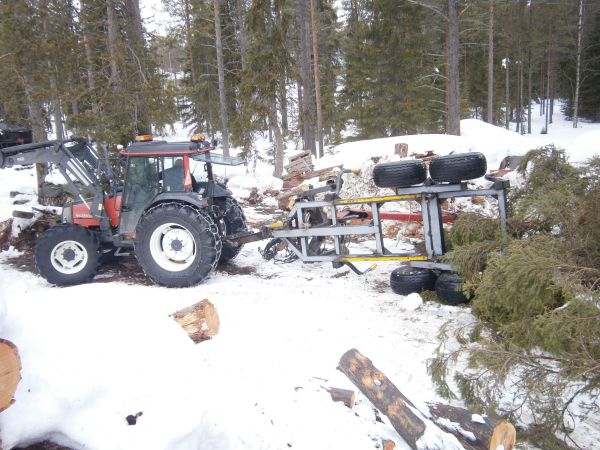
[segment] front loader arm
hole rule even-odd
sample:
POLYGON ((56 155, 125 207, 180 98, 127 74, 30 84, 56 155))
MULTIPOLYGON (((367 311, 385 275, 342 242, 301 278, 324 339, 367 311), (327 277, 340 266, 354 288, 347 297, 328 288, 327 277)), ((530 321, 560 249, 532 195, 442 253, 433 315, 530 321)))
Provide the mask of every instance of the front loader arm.
POLYGON ((109 220, 103 212, 103 205, 104 193, 98 175, 98 169, 99 165, 95 151, 84 139, 74 139, 67 141, 49 141, 19 145, 0 149, 0 169, 39 163, 52 163, 57 167, 77 196, 87 205, 82 189, 93 195, 92 204, 90 208, 90 214, 100 222, 100 226, 103 232, 110 232, 109 220))

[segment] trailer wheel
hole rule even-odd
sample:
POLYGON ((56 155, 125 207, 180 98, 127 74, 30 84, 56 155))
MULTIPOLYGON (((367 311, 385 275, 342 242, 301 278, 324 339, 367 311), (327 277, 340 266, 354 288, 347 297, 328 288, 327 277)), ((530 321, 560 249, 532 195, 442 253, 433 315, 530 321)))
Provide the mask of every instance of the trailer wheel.
MULTIPOLYGON (((222 238, 242 232, 247 230, 246 219, 242 209, 236 201, 231 197, 222 198, 215 199, 215 205, 219 210, 219 214, 221 217, 217 222, 222 238)), ((223 240, 221 255, 219 260, 219 264, 223 264, 236 257, 242 249, 243 245, 236 245, 224 239, 223 240)))
POLYGON ((390 278, 390 285, 394 293, 401 295, 407 295, 413 293, 419 293, 426 290, 432 291, 435 289, 436 275, 432 270, 419 268, 415 268, 408 266, 402 266, 392 271, 390 278))
POLYGON ((209 276, 215 268, 219 259, 221 251, 221 240, 217 227, 213 221, 207 214, 188 205, 175 203, 157 205, 143 215, 136 230, 136 236, 134 242, 136 257, 145 274, 155 282, 168 287, 184 287, 196 285, 209 276))
POLYGON ((41 276, 51 283, 57 285, 71 285, 84 283, 90 280, 97 272, 99 261, 99 246, 98 241, 92 232, 81 226, 73 224, 59 224, 47 230, 40 238, 34 249, 34 258, 36 266, 41 276))
POLYGON ((464 293, 462 292, 461 287, 463 280, 460 276, 454 273, 447 272, 440 275, 436 281, 435 288, 436 293, 440 301, 448 305, 454 305, 465 304, 469 302, 464 293))
POLYGON ((406 187, 425 182, 426 176, 426 169, 423 160, 406 160, 387 163, 382 163, 375 166, 373 172, 373 178, 375 185, 381 188, 393 188, 406 187))
POLYGON ((487 167, 486 158, 482 153, 476 152, 469 153, 455 154, 437 157, 432 160, 429 166, 430 177, 437 182, 447 182, 451 183, 464 181, 478 178, 486 174, 487 167))

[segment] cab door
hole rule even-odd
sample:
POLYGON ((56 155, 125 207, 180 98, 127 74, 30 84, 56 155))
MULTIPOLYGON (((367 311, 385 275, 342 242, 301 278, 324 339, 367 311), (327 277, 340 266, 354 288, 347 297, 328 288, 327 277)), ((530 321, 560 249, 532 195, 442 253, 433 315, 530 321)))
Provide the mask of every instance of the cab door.
POLYGON ((159 158, 153 157, 138 157, 130 156, 128 159, 123 196, 121 207, 119 233, 127 238, 133 237, 137 225, 141 216, 159 192, 160 187, 159 172, 159 158))

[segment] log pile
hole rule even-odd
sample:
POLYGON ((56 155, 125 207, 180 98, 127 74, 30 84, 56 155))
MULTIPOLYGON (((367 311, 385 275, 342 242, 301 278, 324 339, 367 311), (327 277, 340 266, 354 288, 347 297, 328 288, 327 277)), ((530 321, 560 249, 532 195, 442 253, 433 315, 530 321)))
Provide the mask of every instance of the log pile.
POLYGON ((312 161, 311 153, 308 151, 304 151, 304 152, 289 158, 289 163, 285 167, 288 174, 297 173, 303 173, 313 171, 314 167, 312 161))
POLYGON ((395 430, 399 433, 411 449, 443 450, 448 443, 456 442, 455 437, 465 450, 514 450, 516 435, 514 427, 506 421, 475 415, 465 409, 436 403, 428 405, 429 409, 424 415, 386 376, 374 366, 370 360, 355 349, 351 349, 342 356, 337 368, 344 373, 371 402, 380 411, 387 416, 395 430), (429 427, 437 428, 440 435, 448 437, 436 447, 424 447, 419 442, 429 427), (428 418, 433 419, 433 424, 428 418))

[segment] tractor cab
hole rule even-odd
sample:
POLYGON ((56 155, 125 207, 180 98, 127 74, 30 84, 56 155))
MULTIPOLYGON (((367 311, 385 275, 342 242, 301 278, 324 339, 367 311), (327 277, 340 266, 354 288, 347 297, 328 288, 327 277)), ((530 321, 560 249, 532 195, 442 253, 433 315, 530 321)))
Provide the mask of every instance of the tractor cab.
POLYGON ((212 169, 213 164, 235 165, 244 164, 243 160, 210 153, 214 148, 205 138, 203 134, 195 134, 189 142, 176 142, 154 141, 151 136, 138 136, 135 142, 119 153, 127 159, 120 213, 119 235, 126 237, 132 235, 143 213, 154 204, 172 201, 181 201, 189 203, 198 208, 204 208, 213 204, 215 198, 230 197, 231 193, 225 185, 217 182, 212 169))

